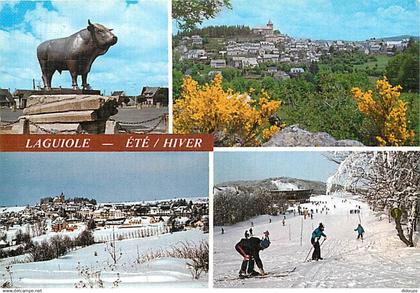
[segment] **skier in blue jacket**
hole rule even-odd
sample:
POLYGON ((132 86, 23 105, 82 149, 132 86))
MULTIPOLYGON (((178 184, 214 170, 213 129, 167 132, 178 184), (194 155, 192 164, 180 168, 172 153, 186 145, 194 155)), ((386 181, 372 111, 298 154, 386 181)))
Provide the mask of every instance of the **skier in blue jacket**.
POLYGON ((353 230, 358 232, 358 236, 357 239, 361 238, 362 241, 363 239, 363 233, 365 232, 363 226, 362 228, 361 224, 358 224, 358 227, 355 229, 353 230))
POLYGON ((326 239, 327 236, 323 233, 324 229, 324 225, 321 223, 320 223, 318 228, 317 228, 313 231, 311 239, 311 243, 314 247, 314 251, 312 255, 312 259, 315 260, 322 260, 320 247, 319 240, 321 237, 322 236, 326 239))

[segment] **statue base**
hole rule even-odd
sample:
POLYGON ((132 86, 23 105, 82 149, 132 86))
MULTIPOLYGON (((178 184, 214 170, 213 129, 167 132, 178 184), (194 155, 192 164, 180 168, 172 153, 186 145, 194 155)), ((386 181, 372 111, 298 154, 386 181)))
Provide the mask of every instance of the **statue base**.
POLYGON ((75 89, 77 90, 70 88, 52 88, 51 90, 47 90, 43 89, 37 91, 32 94, 41 95, 58 95, 62 94, 66 95, 71 94, 77 94, 96 95, 101 95, 101 94, 100 90, 92 90, 75 89))
MULTIPOLYGON (((122 104, 123 100, 120 96, 104 96, 82 93, 82 90, 76 94, 72 94, 68 93, 64 94, 54 94, 53 90, 46 94, 41 94, 33 95, 28 98, 28 107, 23 110, 24 116, 19 117, 20 120, 29 122, 29 133, 53 133, 62 134, 66 133, 71 134, 77 133, 98 134, 105 133, 106 123, 110 117, 118 113, 117 107, 122 104)), ((17 132, 20 132, 22 127, 15 128, 17 132)))

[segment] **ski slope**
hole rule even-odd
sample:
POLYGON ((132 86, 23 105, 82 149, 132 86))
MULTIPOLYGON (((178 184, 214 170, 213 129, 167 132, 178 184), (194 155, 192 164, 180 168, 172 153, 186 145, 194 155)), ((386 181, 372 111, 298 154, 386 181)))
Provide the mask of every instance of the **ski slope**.
MULTIPOLYGON (((73 251, 57 259, 41 262, 19 263, 12 264, 13 287, 24 288, 74 288, 76 283, 87 280, 80 275, 80 268, 86 268, 91 272, 100 271, 100 276, 105 288, 112 288, 115 281, 120 280, 118 287, 151 287, 155 286, 182 287, 208 287, 208 275, 203 273, 198 281, 193 278, 186 264, 188 260, 175 258, 164 258, 156 259, 140 264, 136 262, 137 255, 142 255, 150 251, 165 250, 186 241, 197 244, 202 240, 208 240, 208 235, 199 230, 191 230, 137 239, 122 240, 116 242, 116 250, 122 253, 121 258, 114 267, 110 254, 105 250, 105 244, 97 244, 73 251)), ((13 259, 9 258, 0 261, 0 278, 9 280, 8 274, 4 272, 5 268, 13 259)))
POLYGON ((221 235, 221 227, 215 227, 214 234, 214 287, 263 287, 308 288, 420 288, 420 247, 409 248, 399 240, 393 223, 389 223, 387 216, 376 214, 365 204, 350 196, 342 197, 326 195, 311 197, 311 203, 300 205, 309 209, 318 209, 313 218, 300 216, 292 213, 286 215, 286 226, 282 224, 283 216, 261 216, 230 226, 224 226, 225 234, 221 235), (264 230, 269 230, 271 243, 270 247, 259 253, 266 272, 277 273, 286 272, 296 267, 295 271, 282 277, 253 278, 241 280, 231 278, 238 275, 242 258, 233 247, 244 235, 245 230, 250 228, 251 220, 254 225, 254 236, 261 237, 264 230), (310 242, 311 233, 321 222, 324 224, 327 237, 321 248, 321 254, 324 259, 319 261, 304 262, 312 246, 310 242), (357 240, 357 234, 354 230, 360 220, 365 230, 364 241, 357 240), (362 208, 360 214, 349 214, 350 209, 356 209, 356 205, 362 208), (328 214, 319 212, 324 206, 329 208, 328 214), (315 205, 314 201, 326 202, 326 204, 315 205), (268 223, 271 217, 272 223, 268 223))

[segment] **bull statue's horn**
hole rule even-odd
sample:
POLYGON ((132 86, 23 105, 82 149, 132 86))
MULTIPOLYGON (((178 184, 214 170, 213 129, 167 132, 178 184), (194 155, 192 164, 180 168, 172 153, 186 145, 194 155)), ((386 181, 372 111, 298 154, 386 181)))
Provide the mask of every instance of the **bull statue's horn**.
POLYGON ((91 24, 90 19, 88 19, 88 24, 91 25, 92 25, 92 22, 91 24))

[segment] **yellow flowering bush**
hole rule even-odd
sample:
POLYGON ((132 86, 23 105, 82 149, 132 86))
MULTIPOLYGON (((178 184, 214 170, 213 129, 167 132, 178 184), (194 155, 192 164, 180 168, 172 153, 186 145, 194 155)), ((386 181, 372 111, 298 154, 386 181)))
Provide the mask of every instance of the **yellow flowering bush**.
POLYGON ((400 99, 400 93, 402 88, 400 85, 392 86, 385 76, 383 79, 377 80, 375 92, 371 90, 364 92, 358 87, 353 88, 352 91, 353 96, 357 103, 358 108, 360 112, 369 117, 374 126, 374 135, 377 142, 380 146, 398 146, 412 144, 414 140, 414 131, 407 130, 406 107, 406 103, 400 99))
POLYGON ((269 96, 264 90, 255 102, 248 94, 235 93, 230 89, 225 91, 222 87, 222 76, 218 74, 211 83, 201 86, 194 80, 190 77, 184 77, 181 95, 176 101, 173 107, 173 123, 174 133, 184 134, 193 133, 209 133, 215 135, 215 146, 257 146, 270 139, 272 135, 279 131, 284 125, 277 126, 275 125, 271 126, 268 121, 269 117, 277 112, 280 106, 281 102, 277 101, 271 101, 269 96))

